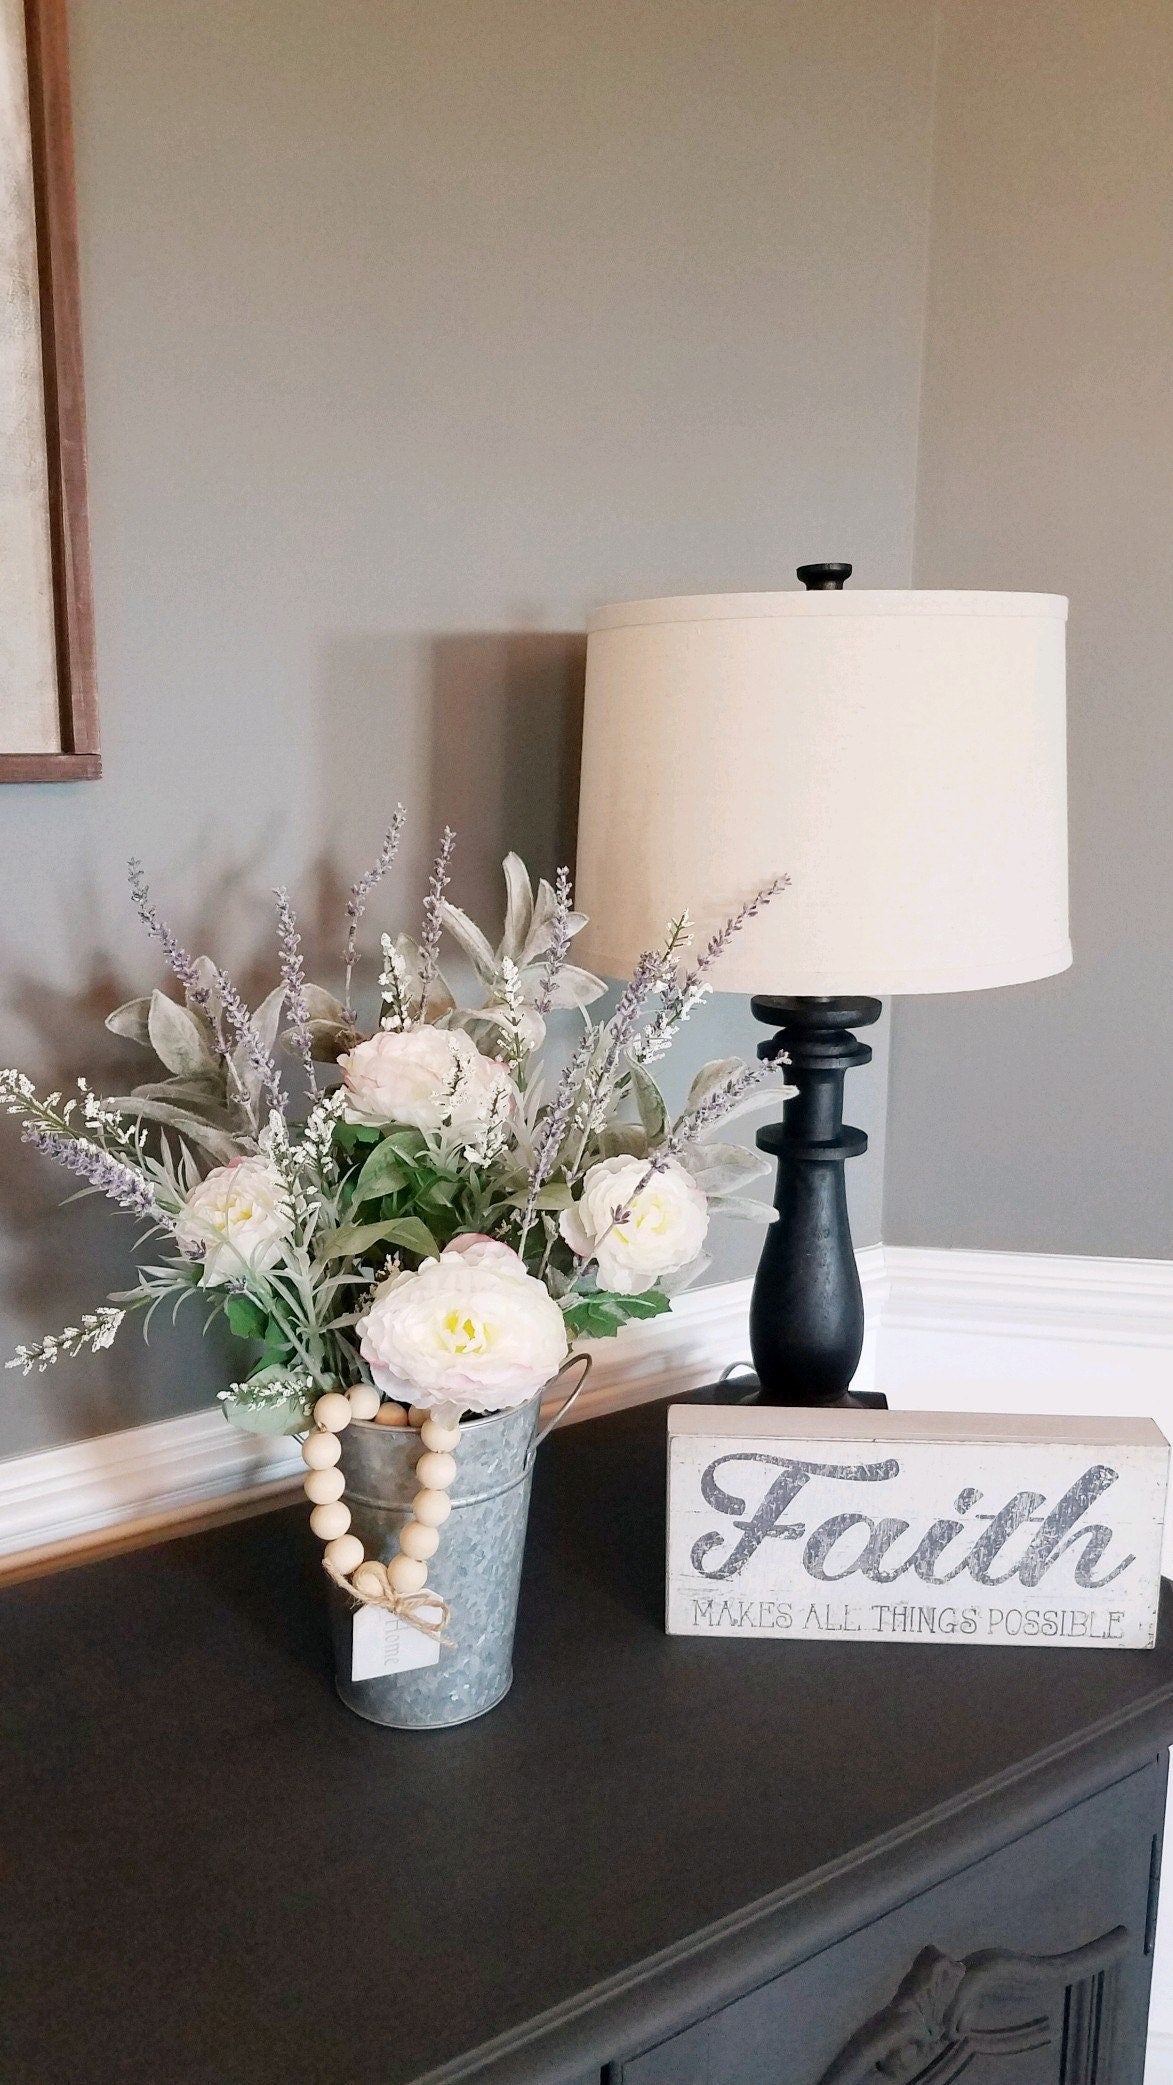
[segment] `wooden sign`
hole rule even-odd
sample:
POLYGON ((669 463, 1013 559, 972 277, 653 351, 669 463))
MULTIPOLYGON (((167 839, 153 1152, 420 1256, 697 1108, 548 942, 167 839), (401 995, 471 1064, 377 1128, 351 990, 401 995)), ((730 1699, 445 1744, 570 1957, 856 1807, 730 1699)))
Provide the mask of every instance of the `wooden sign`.
POLYGON ((1170 1446, 1152 1421, 696 1405, 678 1405, 669 1409, 667 1625, 668 1633, 755 1638, 1151 1649, 1155 1634, 1170 1446))

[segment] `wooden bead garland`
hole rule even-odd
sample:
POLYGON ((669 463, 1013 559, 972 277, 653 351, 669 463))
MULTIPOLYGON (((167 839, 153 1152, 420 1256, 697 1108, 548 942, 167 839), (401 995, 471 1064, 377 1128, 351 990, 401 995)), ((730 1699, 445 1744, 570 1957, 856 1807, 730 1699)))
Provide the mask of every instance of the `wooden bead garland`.
POLYGON ((383 1605, 429 1635, 439 1635, 449 1619, 448 1605, 436 1595, 424 1597, 429 1562, 439 1548, 440 1532, 453 1507, 447 1493, 457 1474, 453 1452, 461 1437, 460 1424, 442 1424, 423 1408, 383 1404, 373 1386, 362 1384, 348 1392, 326 1391, 314 1405, 315 1430, 307 1435, 301 1451, 308 1470, 303 1486, 312 1506, 309 1525, 325 1544, 324 1563, 328 1574, 361 1604, 383 1605), (411 1426, 419 1430, 422 1449, 415 1472, 420 1487, 412 1503, 412 1516, 400 1532, 398 1552, 386 1564, 367 1558, 361 1540, 351 1532, 351 1513, 342 1496, 346 1483, 337 1465, 342 1451, 338 1435, 356 1418, 392 1426, 411 1426))

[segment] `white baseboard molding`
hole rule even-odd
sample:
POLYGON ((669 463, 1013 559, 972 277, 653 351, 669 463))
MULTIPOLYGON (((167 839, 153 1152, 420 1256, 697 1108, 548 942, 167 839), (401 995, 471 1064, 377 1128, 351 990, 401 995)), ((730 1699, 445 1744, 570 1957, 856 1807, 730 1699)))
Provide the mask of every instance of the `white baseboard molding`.
MULTIPOLYGON (((867 1327, 857 1387, 883 1389, 899 1405, 1149 1413, 1173 1421, 1173 1263, 876 1247, 858 1253, 867 1327)), ((111 1532, 159 1525, 297 1483, 301 1469, 298 1447, 286 1438, 242 1435, 212 1409, 0 1462, 0 1567, 91 1544, 111 1532)), ((728 1364, 747 1358, 750 1282, 741 1280, 683 1295, 670 1315, 594 1345, 592 1378, 575 1411, 581 1418, 714 1379, 728 1364)))
POLYGON ((921 1409, 935 1402, 974 1408, 1149 1415, 1165 1426, 1173 1414, 1173 1262, 889 1247, 883 1253, 888 1288, 882 1312, 877 1381, 894 1403, 921 1409))
MULTIPOLYGON (((298 1443, 288 1437, 249 1435, 232 1426, 215 1408, 0 1462, 0 1570, 88 1546, 112 1534, 168 1524, 212 1508, 296 1487, 304 1473, 298 1443)), ((592 1373, 572 1416, 583 1418, 675 1390, 697 1387, 746 1355, 750 1281, 699 1289, 680 1298, 670 1316, 628 1329, 613 1340, 592 1343, 592 1373)))

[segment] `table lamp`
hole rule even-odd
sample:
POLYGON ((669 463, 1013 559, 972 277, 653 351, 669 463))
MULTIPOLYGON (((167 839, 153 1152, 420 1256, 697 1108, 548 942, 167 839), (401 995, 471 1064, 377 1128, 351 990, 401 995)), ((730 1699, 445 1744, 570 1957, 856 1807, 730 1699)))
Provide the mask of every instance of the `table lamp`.
POLYGON ((777 1160, 776 1220, 768 1230, 751 1301, 750 1346, 763 1403, 844 1404, 863 1344, 863 1302, 847 1216, 844 1162, 866 1150, 866 1134, 843 1123, 844 1074, 872 1056, 852 1032, 877 1020, 886 994, 958 992, 1035 980, 1068 967, 1064 597, 1022 592, 844 590, 850 564, 801 566, 802 591, 654 599, 600 609, 589 623, 576 900, 591 919, 579 945, 592 968, 621 979, 687 906, 700 944, 746 897, 782 873, 790 885, 746 927, 723 959, 718 989, 750 991, 753 1015, 777 1031, 758 1055, 786 1057, 793 1096, 756 1142, 777 1160))

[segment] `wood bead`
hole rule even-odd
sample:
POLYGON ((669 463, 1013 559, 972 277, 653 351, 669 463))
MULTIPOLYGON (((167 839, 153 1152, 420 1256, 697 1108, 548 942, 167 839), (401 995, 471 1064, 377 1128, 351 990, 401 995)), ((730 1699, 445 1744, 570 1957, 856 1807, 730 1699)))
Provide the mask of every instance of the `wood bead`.
POLYGON ((352 1580, 355 1590, 375 1599, 385 1596, 387 1589, 386 1573, 382 1564, 374 1560, 366 1560, 354 1570, 352 1580))
POLYGON ((345 1487, 345 1479, 341 1470, 336 1467, 309 1470, 304 1481, 304 1493, 313 1505, 325 1505, 342 1497, 345 1487))
POLYGON ((441 1528, 452 1512, 452 1502, 444 1491, 423 1489, 416 1494, 412 1504, 412 1515, 416 1522, 428 1528, 441 1528))
POLYGON ((381 1403, 375 1415, 375 1423, 382 1426, 398 1428, 406 1428, 409 1424, 407 1409, 395 1401, 386 1401, 381 1403))
POLYGON ((420 1430, 420 1438, 425 1449, 433 1451, 450 1451, 458 1445, 461 1437, 461 1430, 459 1426, 443 1426, 434 1419, 426 1420, 420 1430))
POLYGON ((419 1429, 430 1416, 430 1409, 413 1405, 409 1410, 408 1415, 409 1424, 414 1428, 419 1429))
POLYGON ((336 1570, 345 1576, 355 1571, 364 1559, 363 1544, 357 1536, 347 1533, 328 1541, 324 1554, 326 1558, 336 1570))
POLYGON ((360 1420, 372 1420, 376 1414, 381 1401, 379 1392, 373 1385, 359 1384, 348 1391, 347 1398, 353 1417, 360 1420))
POLYGON ((314 1419, 318 1426, 332 1433, 340 1433, 350 1424, 353 1414, 348 1398, 339 1391, 329 1391, 320 1396, 314 1405, 314 1419))
POLYGON ((314 1431, 307 1436, 302 1447, 302 1459, 310 1469, 317 1470, 331 1467, 339 1461, 341 1453, 341 1444, 336 1435, 323 1431, 314 1431))
POLYGON ((428 1575, 427 1564, 401 1553, 391 1558, 386 1567, 387 1581, 392 1591, 399 1594, 411 1594, 421 1591, 426 1583, 428 1575))
POLYGON ((340 1499, 314 1506, 310 1516, 310 1523, 313 1533, 325 1542, 345 1535, 350 1527, 351 1515, 349 1507, 340 1499))
POLYGON ((425 1451, 416 1464, 415 1475, 419 1484, 428 1489, 445 1490, 452 1485, 456 1475, 456 1463, 451 1454, 431 1451, 425 1451))
POLYGON ((407 1523, 401 1531, 399 1538, 401 1554, 425 1562, 436 1554, 440 1539, 438 1530, 413 1520, 407 1523))

